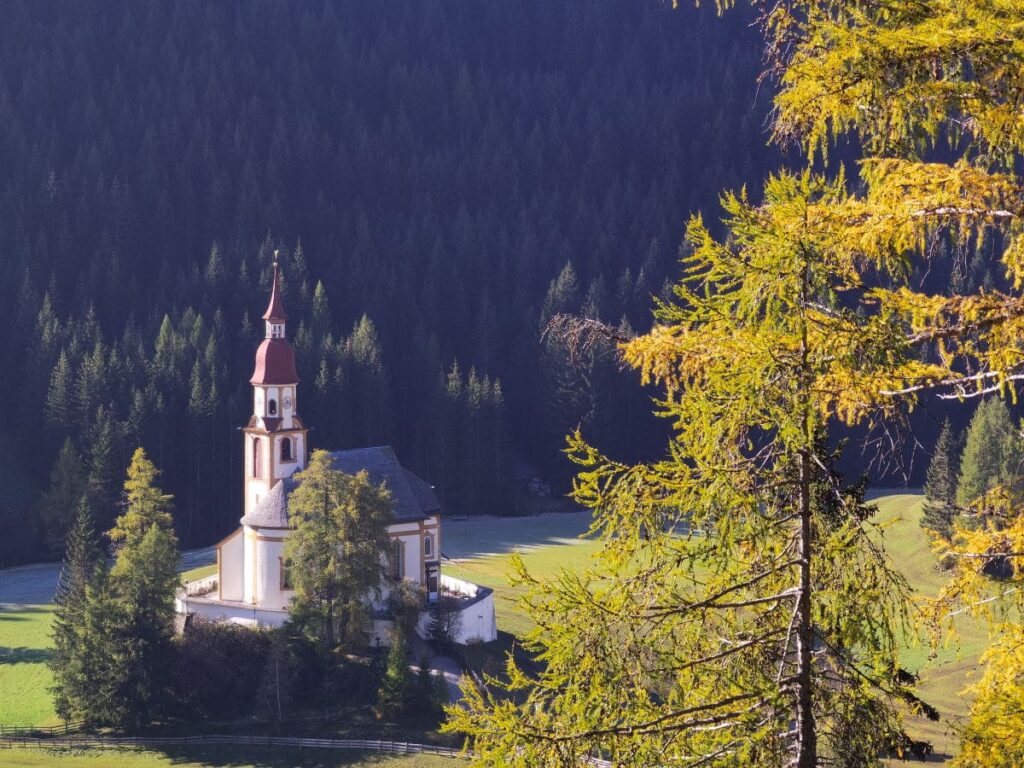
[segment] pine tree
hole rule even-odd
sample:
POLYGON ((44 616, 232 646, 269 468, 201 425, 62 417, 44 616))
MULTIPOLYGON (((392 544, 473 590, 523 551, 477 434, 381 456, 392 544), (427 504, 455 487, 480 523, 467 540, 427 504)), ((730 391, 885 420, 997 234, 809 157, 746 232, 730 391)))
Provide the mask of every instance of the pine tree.
POLYGON ((83 702, 89 698, 92 671, 88 665, 87 642, 84 636, 88 596, 87 591, 101 562, 101 553, 87 496, 82 495, 78 503, 73 526, 67 535, 64 559, 54 599, 55 607, 51 635, 53 643, 53 653, 48 663, 54 679, 52 688, 55 710, 64 721, 69 721, 83 712, 83 702))
POLYGON ((49 487, 40 500, 38 511, 43 530, 43 539, 49 555, 56 556, 63 550, 65 540, 70 529, 70 524, 86 490, 87 484, 86 474, 81 459, 70 438, 66 438, 51 470, 49 487))
POLYGON ((957 499, 957 481, 959 462, 958 440, 947 418, 943 424, 928 467, 925 484, 925 497, 921 526, 948 541, 952 537, 953 521, 958 514, 957 499))

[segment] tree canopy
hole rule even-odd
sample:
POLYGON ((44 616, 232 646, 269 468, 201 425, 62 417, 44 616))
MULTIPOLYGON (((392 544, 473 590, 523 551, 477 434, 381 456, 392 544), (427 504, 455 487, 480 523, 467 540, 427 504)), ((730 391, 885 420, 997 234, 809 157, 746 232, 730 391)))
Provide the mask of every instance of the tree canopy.
MULTIPOLYGON (((601 753, 623 764, 650 764, 671 757, 681 765, 875 765, 902 745, 900 713, 931 710, 902 686, 895 641, 904 609, 899 582, 866 532, 871 512, 838 482, 821 447, 833 422, 891 430, 922 399, 1010 394, 1024 373, 1019 352, 1024 310, 1021 300, 1021 187, 1014 171, 1024 148, 1020 99, 1024 81, 1023 16, 1018 3, 798 1, 769 5, 763 17, 769 75, 777 84, 774 138, 799 144, 810 168, 821 160, 825 173, 783 173, 768 180, 760 203, 732 193, 722 198, 730 240, 720 241, 697 219, 687 230, 692 249, 674 302, 659 303, 654 329, 621 347, 626 360, 665 392, 660 407, 675 429, 663 461, 636 465, 613 461, 574 437, 569 445, 583 467, 575 494, 595 509, 595 529, 605 543, 592 570, 535 585, 528 602, 541 627, 531 638, 547 668, 532 676, 510 665, 507 685, 520 699, 493 698, 470 685, 468 710, 451 709, 456 726, 470 733, 481 764, 557 764, 601 753), (930 290, 920 276, 929 259, 956 249, 976 255, 995 240, 1000 270, 994 285, 962 294, 930 290), (854 185, 830 163, 832 149, 850 138, 862 152, 854 185)), ((1003 522, 953 534, 966 574, 955 580, 957 600, 985 595, 980 577, 985 561, 1022 550, 1018 523, 1003 522)), ((594 324, 561 323, 576 347, 585 350, 594 324)), ((994 749, 998 733, 991 730, 978 740, 994 749)), ((992 713, 992 700, 979 704, 978 717, 992 713)))
MULTIPOLYGON (((640 393, 609 358, 593 376, 558 382, 538 336, 544 300, 568 260, 573 262, 580 302, 593 295, 601 320, 648 328, 650 297, 661 292, 678 252, 680 213, 713 205, 720 187, 760 177, 775 153, 762 140, 769 93, 757 88, 758 38, 747 11, 719 21, 711 7, 674 12, 657 2, 471 5, 455 0, 371 8, 355 0, 228 6, 209 0, 164 4, 150 0, 87 0, 72 7, 17 0, 5 9, 0 41, 0 216, 1 299, 12 313, 11 332, 0 339, 0 362, 17 386, 0 441, 18 446, 12 480, 38 498, 65 437, 70 436, 100 494, 93 502, 98 527, 106 530, 115 518, 120 470, 140 444, 162 469, 162 485, 176 498, 175 525, 186 546, 208 545, 234 528, 243 503, 236 428, 251 416, 249 384, 274 249, 280 249, 300 377, 299 408, 315 447, 335 449, 390 443, 408 466, 434 485, 451 514, 513 511, 516 491, 536 476, 565 492, 569 465, 559 451, 562 434, 582 421, 598 443, 624 440, 639 457, 661 437, 640 393), (485 398, 447 396, 444 379, 457 361, 465 389, 471 371, 492 390, 485 398), (613 400, 623 405, 591 420, 591 403, 613 400), (477 434, 463 440, 462 422, 472 422, 477 434)), ((0 563, 37 557, 42 546, 33 526, 0 543, 0 563)), ((21 519, 24 506, 0 499, 0 523, 21 519)))
POLYGON ((388 543, 387 528, 393 515, 390 495, 385 487, 373 485, 365 471, 352 476, 334 468, 329 452, 318 450, 311 455, 307 468, 294 476, 299 484, 289 495, 288 512, 291 531, 284 544, 284 556, 295 595, 290 608, 293 616, 314 637, 329 650, 339 643, 359 647, 365 639, 368 617, 367 599, 380 593, 385 572, 384 566, 388 543))

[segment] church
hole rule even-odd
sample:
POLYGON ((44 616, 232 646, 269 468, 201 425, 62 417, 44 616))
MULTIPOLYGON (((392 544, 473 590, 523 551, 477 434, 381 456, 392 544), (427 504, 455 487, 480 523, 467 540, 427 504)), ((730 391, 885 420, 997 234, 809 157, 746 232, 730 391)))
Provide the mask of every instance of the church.
MULTIPOLYGON (((275 260, 269 304, 264 314, 265 336, 256 351, 252 379, 253 413, 243 430, 244 512, 238 528, 216 545, 216 575, 186 583, 176 598, 177 612, 210 620, 276 627, 285 622, 289 603, 293 596, 283 552, 285 538, 289 535, 288 497, 298 483, 293 476, 305 468, 308 454, 308 429, 299 414, 298 383, 294 351, 287 339, 279 269, 275 260)), ((401 465, 391 446, 332 451, 333 467, 350 474, 365 470, 376 485, 383 482, 391 493, 394 517, 388 529, 387 578, 408 580, 422 587, 429 605, 442 598, 459 613, 457 642, 487 642, 497 638, 492 590, 441 574, 441 506, 432 486, 401 465)), ((391 622, 386 613, 386 583, 377 596, 367 596, 374 613, 370 644, 387 644, 391 622)), ((428 604, 421 618, 420 627, 426 627, 428 604)))

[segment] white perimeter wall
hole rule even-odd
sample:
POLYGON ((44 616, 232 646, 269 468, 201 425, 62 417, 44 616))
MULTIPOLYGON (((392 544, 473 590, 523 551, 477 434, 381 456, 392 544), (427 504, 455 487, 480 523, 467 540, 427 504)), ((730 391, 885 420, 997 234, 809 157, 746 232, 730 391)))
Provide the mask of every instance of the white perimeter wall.
POLYGON ((179 597, 175 601, 175 608, 178 613, 190 613, 211 621, 222 622, 224 621, 253 626, 277 627, 282 625, 288 617, 287 612, 279 611, 272 611, 239 605, 234 605, 205 600, 179 597))
POLYGON ((444 590, 474 601, 459 611, 461 623, 454 641, 463 645, 497 640, 496 616, 493 590, 481 587, 475 584, 443 574, 440 577, 440 586, 444 590))

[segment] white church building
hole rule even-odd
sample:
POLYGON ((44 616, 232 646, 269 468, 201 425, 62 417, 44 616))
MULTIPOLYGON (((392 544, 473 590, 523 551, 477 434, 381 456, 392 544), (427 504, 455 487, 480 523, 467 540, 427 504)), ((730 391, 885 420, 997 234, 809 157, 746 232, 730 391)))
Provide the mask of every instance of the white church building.
MULTIPOLYGON (((307 429, 298 413, 298 378, 293 350, 286 337, 286 316, 281 296, 279 271, 275 262, 270 302, 264 315, 266 335, 257 349, 253 377, 253 413, 244 431, 244 512, 239 528, 216 545, 217 574, 185 584, 175 600, 178 613, 214 620, 277 627, 287 619, 289 603, 293 596, 282 549, 289 532, 288 497, 297 484, 293 475, 306 467, 308 451, 307 429)), ((365 469, 374 483, 384 483, 392 496, 393 520, 389 527, 388 579, 406 579, 422 586, 429 604, 445 597, 460 614, 457 643, 487 642, 497 638, 492 590, 441 574, 441 507, 432 486, 402 466, 390 445, 331 452, 334 468, 352 474, 365 469)), ((376 614, 370 643, 387 644, 391 623, 385 612, 386 582, 378 596, 367 596, 376 614)), ((419 626, 426 627, 428 605, 419 626)))

